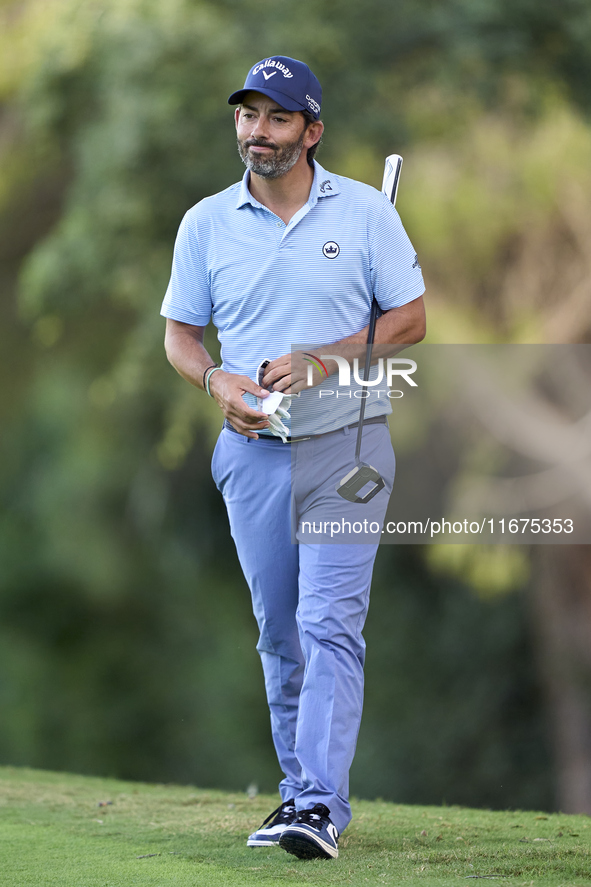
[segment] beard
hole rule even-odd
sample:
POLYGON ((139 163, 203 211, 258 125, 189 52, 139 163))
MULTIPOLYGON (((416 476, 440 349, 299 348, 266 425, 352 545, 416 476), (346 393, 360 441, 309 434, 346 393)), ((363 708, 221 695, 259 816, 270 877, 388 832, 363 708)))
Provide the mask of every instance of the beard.
POLYGON ((248 170, 263 178, 274 179, 281 177, 291 170, 301 155, 306 128, 305 128, 298 140, 282 147, 261 140, 253 139, 242 141, 238 140, 238 152, 248 170), (269 156, 250 155, 249 150, 250 146, 269 147, 275 152, 269 156))

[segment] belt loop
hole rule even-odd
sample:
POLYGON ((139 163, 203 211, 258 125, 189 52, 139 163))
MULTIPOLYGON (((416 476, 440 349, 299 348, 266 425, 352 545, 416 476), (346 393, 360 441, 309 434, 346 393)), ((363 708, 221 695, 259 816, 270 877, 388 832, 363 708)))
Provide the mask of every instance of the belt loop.
POLYGON ((345 425, 343 429, 345 436, 349 436, 350 432, 350 429, 348 425, 345 425))

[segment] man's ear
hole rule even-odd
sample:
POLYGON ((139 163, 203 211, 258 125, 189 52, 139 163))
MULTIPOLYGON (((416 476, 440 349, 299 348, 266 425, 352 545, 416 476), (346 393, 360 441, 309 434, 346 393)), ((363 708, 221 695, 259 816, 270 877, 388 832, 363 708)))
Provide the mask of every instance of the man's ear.
POLYGON ((312 147, 320 141, 324 128, 322 121, 315 121, 309 125, 306 132, 305 144, 306 148, 312 147))
POLYGON ((235 110, 234 118, 235 120, 235 125, 237 129, 240 114, 241 110, 241 105, 239 105, 235 110))

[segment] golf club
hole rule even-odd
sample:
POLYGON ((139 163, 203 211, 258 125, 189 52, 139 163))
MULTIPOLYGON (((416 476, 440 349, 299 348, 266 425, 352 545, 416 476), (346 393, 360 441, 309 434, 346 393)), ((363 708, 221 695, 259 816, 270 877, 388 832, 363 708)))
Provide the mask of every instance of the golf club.
MULTIPOLYGON (((355 455, 355 467, 341 479, 336 489, 342 498, 355 503, 367 503, 386 485, 378 470, 361 460, 361 446, 366 399, 363 395, 361 401, 355 455), (363 495, 359 495, 361 490, 371 484, 363 495)), ((386 157, 382 189, 393 205, 395 205, 403 158, 399 155, 393 154, 386 157)), ((375 326, 379 308, 377 301, 374 296, 371 307, 363 381, 368 380, 371 366, 371 360, 375 331, 375 326)), ((367 390, 366 386, 362 384, 362 391, 367 390)))

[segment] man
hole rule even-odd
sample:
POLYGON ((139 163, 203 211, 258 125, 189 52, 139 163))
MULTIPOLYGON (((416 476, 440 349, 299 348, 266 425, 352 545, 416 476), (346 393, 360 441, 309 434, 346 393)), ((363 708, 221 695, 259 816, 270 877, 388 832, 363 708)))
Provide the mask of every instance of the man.
POLYGON ((351 819, 347 779, 355 748, 362 708, 364 645, 362 634, 379 534, 333 544, 302 531, 303 519, 339 512, 355 520, 369 516, 381 526, 393 481, 394 461, 385 414, 391 409, 379 396, 368 401, 362 453, 387 482, 369 506, 345 502, 335 492, 340 478, 352 468, 359 401, 348 392, 329 407, 313 396, 333 383, 337 360, 318 361, 322 354, 348 357, 366 343, 370 309, 374 294, 383 312, 376 325, 376 345, 418 342, 424 335, 423 284, 418 260, 396 213, 385 197, 368 186, 328 173, 313 159, 323 131, 320 84, 306 64, 288 57, 272 56, 253 66, 242 89, 232 94, 239 152, 247 168, 243 181, 197 204, 186 214, 177 237, 171 279, 161 312, 167 317, 166 350, 170 362, 184 378, 216 399, 225 419, 212 461, 212 475, 226 502, 232 534, 252 596, 275 747, 284 776, 280 786, 282 804, 248 840, 248 846, 279 846, 301 858, 336 858, 338 838, 351 819), (263 405, 271 388, 287 395, 307 395, 310 409, 293 422, 287 443, 275 436, 263 405), (224 366, 217 367, 203 346, 203 331, 211 317, 219 332, 224 366), (313 365, 312 389, 308 387, 308 367, 313 365), (312 341, 304 352, 291 346, 312 341), (256 373, 264 357, 266 369, 256 373))

